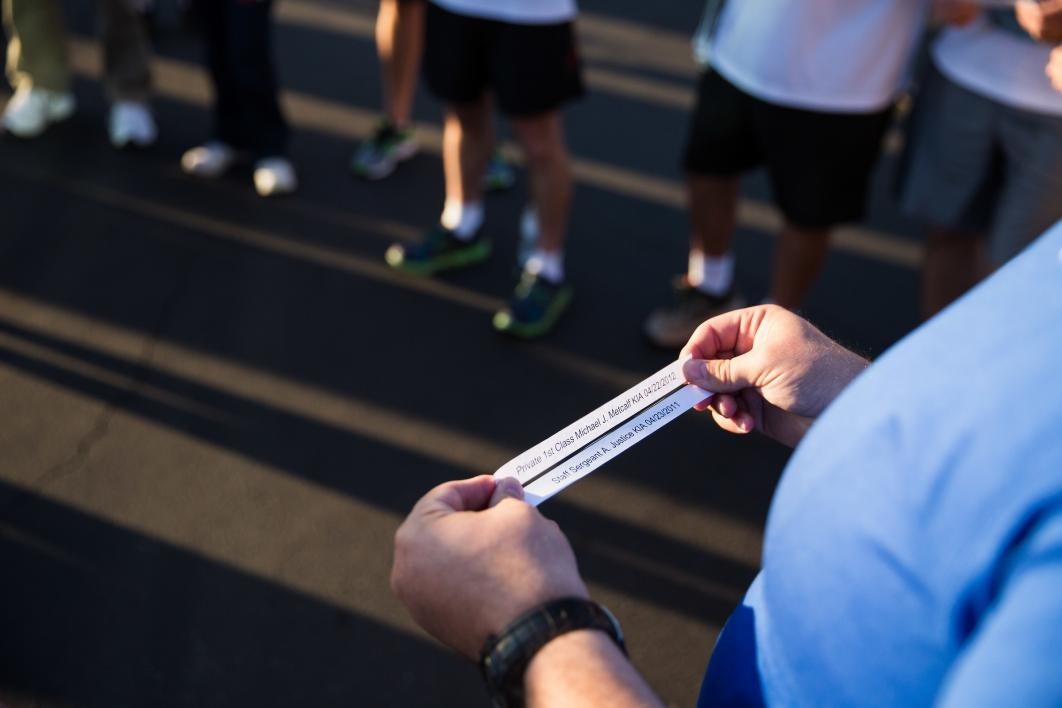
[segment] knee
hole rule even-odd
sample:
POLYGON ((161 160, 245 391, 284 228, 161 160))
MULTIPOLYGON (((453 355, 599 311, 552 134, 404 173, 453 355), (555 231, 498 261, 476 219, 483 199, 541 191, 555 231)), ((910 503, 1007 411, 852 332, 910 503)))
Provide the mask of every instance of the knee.
POLYGON ((462 134, 470 136, 483 136, 489 131, 491 118, 489 110, 483 101, 464 104, 456 104, 451 106, 447 122, 459 127, 462 134))
POLYGON ((562 163, 567 160, 567 151, 562 137, 558 132, 550 130, 524 131, 521 137, 521 143, 528 165, 532 167, 562 163))

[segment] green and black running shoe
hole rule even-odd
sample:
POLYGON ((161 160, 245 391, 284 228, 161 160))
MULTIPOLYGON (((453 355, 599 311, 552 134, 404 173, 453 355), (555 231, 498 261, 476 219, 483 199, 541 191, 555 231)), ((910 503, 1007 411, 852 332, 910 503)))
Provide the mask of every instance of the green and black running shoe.
POLYGON ((379 125, 373 136, 359 146, 351 161, 351 168, 354 174, 365 179, 374 180, 382 179, 392 174, 400 163, 413 157, 418 152, 418 145, 410 128, 398 129, 384 119, 379 125))
POLYGON ((555 284, 534 274, 524 271, 506 308, 494 314, 493 325, 497 331, 523 338, 535 338, 548 333, 555 325, 573 298, 573 290, 564 283, 555 284))
POLYGON ((491 247, 490 242, 480 234, 469 240, 461 240, 451 231, 438 225, 428 232, 423 242, 418 244, 392 244, 385 253, 385 260, 392 268, 416 275, 429 275, 442 271, 470 266, 482 262, 490 255, 491 247))

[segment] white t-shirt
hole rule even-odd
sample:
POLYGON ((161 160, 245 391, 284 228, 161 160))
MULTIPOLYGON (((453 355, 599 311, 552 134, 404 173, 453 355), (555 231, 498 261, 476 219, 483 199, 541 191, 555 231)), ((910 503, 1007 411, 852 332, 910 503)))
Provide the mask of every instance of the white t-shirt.
POLYGON ((710 62, 726 79, 754 97, 781 106, 835 113, 868 113, 882 110, 895 100, 905 80, 913 50, 925 20, 927 0, 727 0, 711 43, 710 62))
POLYGON ((1050 45, 1036 42, 991 25, 987 20, 981 19, 965 27, 950 27, 943 31, 932 47, 933 59, 940 71, 950 80, 968 90, 1017 109, 1062 116, 1062 93, 1054 89, 1044 72, 1052 49, 1050 45))
POLYGON ((496 20, 516 24, 555 24, 574 20, 577 14, 576 0, 431 0, 436 5, 454 13, 475 17, 496 20))

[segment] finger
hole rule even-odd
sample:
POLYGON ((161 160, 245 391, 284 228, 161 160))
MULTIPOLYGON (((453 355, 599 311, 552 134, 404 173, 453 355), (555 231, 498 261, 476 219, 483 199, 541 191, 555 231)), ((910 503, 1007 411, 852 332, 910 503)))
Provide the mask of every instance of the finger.
POLYGON ((719 427, 725 431, 737 434, 744 434, 751 431, 736 423, 736 419, 724 417, 712 409, 711 413, 714 420, 719 427))
POLYGON ((472 478, 447 482, 436 487, 427 493, 415 506, 413 513, 449 513, 465 511, 477 511, 486 508, 496 488, 496 482, 491 475, 481 475, 472 478))
POLYGON ((687 381, 706 391, 718 393, 732 393, 754 385, 755 374, 750 356, 746 354, 728 359, 690 359, 683 366, 683 373, 687 381))
POLYGON ((524 499, 524 491, 518 479, 511 477, 506 477, 497 481, 494 491, 488 503, 488 508, 492 508, 506 498, 513 498, 519 500, 524 499))
POLYGON ((679 356, 690 356, 703 359, 718 358, 724 353, 743 354, 751 349, 757 330, 772 307, 762 305, 723 313, 704 322, 696 329, 679 356))
POLYGON ((732 418, 738 412, 739 408, 738 401, 734 396, 727 394, 721 394, 714 397, 710 403, 711 408, 717 413, 725 418, 732 418))

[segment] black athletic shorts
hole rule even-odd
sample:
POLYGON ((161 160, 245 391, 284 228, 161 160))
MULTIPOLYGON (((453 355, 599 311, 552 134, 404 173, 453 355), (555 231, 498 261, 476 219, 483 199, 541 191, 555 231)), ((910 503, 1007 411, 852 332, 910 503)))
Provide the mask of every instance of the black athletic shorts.
POLYGON ((776 202, 789 222, 800 228, 825 228, 862 219, 870 174, 879 154, 884 134, 890 123, 892 108, 869 114, 830 113, 782 107, 752 97, 730 83, 714 70, 709 69, 700 79, 697 103, 692 115, 683 166, 687 172, 696 175, 723 177, 736 176, 754 167, 766 165, 776 202))
POLYGON ((502 113, 514 116, 530 116, 555 110, 568 101, 580 97, 584 91, 573 23, 523 25, 456 14, 429 2, 423 67, 426 81, 431 91, 444 102, 459 104, 477 101, 489 90, 502 113))

